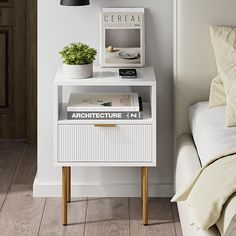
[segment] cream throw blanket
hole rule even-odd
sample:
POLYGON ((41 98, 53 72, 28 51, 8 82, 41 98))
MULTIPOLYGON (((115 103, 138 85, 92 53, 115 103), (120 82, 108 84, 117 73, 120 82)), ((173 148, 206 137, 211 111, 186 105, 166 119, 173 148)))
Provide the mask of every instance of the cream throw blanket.
POLYGON ((178 191, 176 195, 173 197, 172 201, 186 201, 189 206, 189 211, 190 223, 198 228, 205 230, 215 224, 220 217, 223 206, 226 202, 236 191, 236 150, 232 150, 225 153, 225 155, 217 156, 207 163, 188 184, 178 191))

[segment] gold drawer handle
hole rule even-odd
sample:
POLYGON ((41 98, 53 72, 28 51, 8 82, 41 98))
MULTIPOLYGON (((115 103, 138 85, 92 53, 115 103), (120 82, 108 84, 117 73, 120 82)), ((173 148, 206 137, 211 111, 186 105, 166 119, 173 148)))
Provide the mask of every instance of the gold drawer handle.
POLYGON ((116 124, 95 124, 95 127, 116 127, 116 124))

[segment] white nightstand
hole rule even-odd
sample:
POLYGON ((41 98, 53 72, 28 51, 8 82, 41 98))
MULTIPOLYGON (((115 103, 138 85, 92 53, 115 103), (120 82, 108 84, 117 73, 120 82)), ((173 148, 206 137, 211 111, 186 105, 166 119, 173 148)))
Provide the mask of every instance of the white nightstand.
POLYGON ((76 166, 99 166, 116 167, 121 166, 128 167, 141 167, 141 194, 143 202, 143 224, 148 225, 148 171, 147 167, 156 166, 156 78, 152 67, 137 68, 138 79, 120 79, 118 73, 118 69, 108 69, 94 68, 94 78, 84 79, 73 79, 65 78, 59 68, 54 83, 54 165, 62 167, 62 224, 67 225, 67 202, 70 202, 71 196, 71 167, 76 166), (67 120, 66 112, 66 108, 69 97, 71 91, 76 92, 84 91, 93 92, 138 92, 143 100, 143 120, 67 120))

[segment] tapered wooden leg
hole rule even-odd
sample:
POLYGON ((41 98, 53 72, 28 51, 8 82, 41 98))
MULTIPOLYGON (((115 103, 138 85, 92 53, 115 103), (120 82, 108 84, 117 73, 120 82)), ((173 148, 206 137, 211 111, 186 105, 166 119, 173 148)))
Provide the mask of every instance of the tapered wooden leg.
POLYGON ((141 202, 143 202, 143 168, 141 168, 141 202))
POLYGON ((144 225, 148 225, 148 168, 146 167, 142 167, 142 186, 143 202, 143 223, 144 225))
POLYGON ((67 202, 71 202, 71 167, 67 167, 67 202))
POLYGON ((63 225, 67 225, 67 167, 62 167, 62 223, 63 225))

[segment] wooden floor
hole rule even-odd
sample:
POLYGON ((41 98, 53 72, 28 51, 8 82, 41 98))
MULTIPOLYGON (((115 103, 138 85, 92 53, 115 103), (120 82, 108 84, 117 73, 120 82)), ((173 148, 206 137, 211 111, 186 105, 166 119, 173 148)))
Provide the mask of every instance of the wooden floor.
POLYGON ((174 235, 178 236, 182 236, 177 210, 175 204, 171 204, 169 198, 156 198, 150 199, 149 216, 149 226, 142 226, 140 198, 85 198, 73 199, 73 202, 69 204, 69 225, 65 227, 61 225, 61 200, 58 198, 32 198, 32 186, 36 170, 36 147, 25 144, 21 142, 0 142, 0 236, 35 236, 42 235, 59 236, 63 235, 78 236, 170 236, 174 235))

